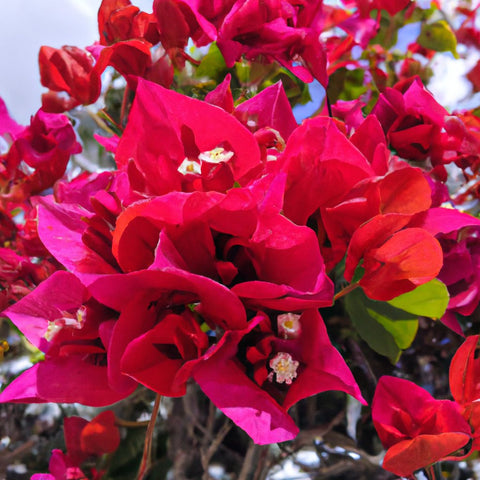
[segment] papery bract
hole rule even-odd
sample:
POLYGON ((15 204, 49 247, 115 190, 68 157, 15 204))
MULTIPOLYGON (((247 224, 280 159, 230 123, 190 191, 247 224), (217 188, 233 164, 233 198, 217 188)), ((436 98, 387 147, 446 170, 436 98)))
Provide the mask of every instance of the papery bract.
POLYGON ((81 151, 81 147, 76 138, 75 132, 68 118, 64 115, 48 113, 40 110, 32 118, 29 126, 24 129, 17 136, 6 156, 6 162, 7 168, 1 174, 12 184, 10 188, 4 195, 11 200, 22 201, 28 196, 37 194, 50 187, 63 175, 71 155, 81 151), (23 162, 34 170, 24 174, 23 162))
POLYGON ((274 59, 290 70, 303 81, 310 82, 315 78, 325 87, 328 82, 326 70, 326 54, 319 38, 320 31, 317 18, 321 9, 321 2, 303 5, 302 10, 286 1, 279 1, 237 0, 232 6, 219 27, 217 43, 225 58, 227 66, 231 67, 243 53, 249 58, 254 58, 258 55, 262 55, 269 59, 274 59), (298 59, 300 64, 294 62, 293 58, 298 59))
POLYGON ((405 166, 397 170, 393 170, 381 177, 371 177, 361 181, 351 189, 337 205, 322 209, 321 214, 323 225, 331 247, 324 247, 323 252, 329 262, 330 267, 338 263, 346 253, 348 245, 356 231, 366 222, 379 214, 395 213, 413 215, 427 210, 431 205, 432 192, 429 184, 423 173, 419 169, 405 166))
POLYGON ((84 474, 77 465, 75 465, 60 449, 53 449, 49 464, 49 474, 34 474, 31 478, 31 480, 57 480, 84 479, 86 478, 84 474))
MULTIPOLYGON (((274 335, 272 330, 268 333, 270 321, 263 313, 251 321, 245 330, 226 333, 219 343, 218 348, 207 356, 194 367, 193 376, 202 389, 214 404, 250 435, 254 442, 260 444, 284 441, 294 438, 298 430, 287 412, 289 408, 303 398, 328 390, 340 390, 352 395, 360 401, 364 402, 353 376, 337 350, 331 345, 322 319, 317 310, 306 310, 299 318, 299 335, 290 339, 280 338, 274 335), (273 376, 275 372, 272 361, 276 353, 283 353, 286 362, 294 363, 290 367, 296 370, 283 388, 283 379, 278 374, 275 381, 273 376), (247 352, 245 360, 238 346, 240 342, 247 352), (252 369, 261 375, 248 376, 252 369), (255 333, 255 328, 266 323, 259 332, 255 333), (269 376, 268 371, 274 372, 269 376)), ((286 366, 280 366, 278 372, 283 372, 286 366)))
POLYGON ((67 450, 67 454, 74 464, 79 465, 85 460, 92 456, 101 456, 105 454, 114 452, 120 444, 120 433, 118 428, 115 424, 115 415, 110 409, 102 412, 90 421, 84 419, 80 417, 68 417, 64 419, 64 433, 67 450))
POLYGON ((194 307, 196 313, 212 328, 220 327, 227 330, 244 328, 246 324, 246 313, 239 299, 227 288, 211 279, 170 266, 163 271, 153 270, 144 270, 127 274, 107 275, 99 277, 91 286, 96 298, 105 305, 120 312, 120 316, 114 327, 108 354, 108 369, 110 382, 120 388, 129 378, 121 375, 122 371, 128 375, 167 396, 179 396, 184 394, 191 366, 188 362, 202 355, 208 345, 206 337, 193 322, 193 318, 186 310, 190 305, 194 307), (155 371, 163 372, 156 378, 155 371), (165 331, 161 325, 165 319, 165 331))
POLYGON ((353 236, 348 248, 345 269, 345 278, 350 281, 359 262, 363 258, 362 268, 366 271, 359 281, 368 297, 377 300, 389 300, 401 294, 412 290, 417 286, 425 283, 437 276, 442 266, 443 260, 443 253, 440 245, 433 235, 423 229, 410 227, 405 228, 411 219, 410 215, 390 213, 391 214, 377 215, 357 229, 353 236))
POLYGON ((139 79, 134 103, 130 113, 129 122, 121 139, 116 154, 116 161, 119 169, 128 169, 138 180, 139 184, 132 185, 138 190, 151 194, 161 195, 173 190, 199 189, 224 191, 232 187, 235 181, 242 183, 249 171, 260 165, 260 153, 259 148, 252 134, 239 122, 229 114, 219 108, 166 89, 147 81, 139 79), (181 165, 186 159, 201 167, 201 174, 181 174, 181 165), (155 140, 158 132, 162 132, 162 142, 155 140), (217 180, 215 188, 210 188, 208 183, 217 180), (212 156, 218 156, 219 161, 207 161, 212 156))
POLYGON ((401 157, 412 160, 421 161, 429 157, 434 166, 442 163, 444 150, 442 144, 441 131, 448 113, 423 86, 419 78, 415 78, 409 87, 403 94, 398 90, 388 88, 380 97, 372 112, 380 121, 391 146, 401 157))
POLYGON ((457 403, 447 400, 436 400, 425 390, 410 381, 394 377, 382 376, 378 383, 372 405, 372 416, 375 427, 384 446, 387 450, 383 463, 384 468, 398 475, 405 476, 412 475, 414 471, 421 469, 448 457, 467 445, 470 439, 470 428, 461 415, 457 403))
POLYGON ((119 41, 143 38, 152 44, 158 43, 159 39, 159 34, 154 15, 143 12, 137 7, 131 4, 130 0, 103 0, 98 11, 98 27, 101 45, 111 45, 119 41))
MULTIPOLYGON (((39 61, 41 81, 42 85, 55 92, 65 92, 77 103, 68 105, 69 108, 81 104, 90 104, 96 101, 100 94, 101 86, 101 81, 100 74, 94 68, 94 61, 91 55, 84 50, 77 47, 69 46, 65 46, 60 49, 46 46, 42 46, 39 53, 39 61)), ((47 111, 62 111, 50 109, 47 111)))
POLYGON ((105 363, 114 314, 94 302, 89 301, 89 293, 75 276, 68 272, 58 271, 39 285, 32 293, 10 307, 4 312, 25 335, 30 342, 45 353, 45 359, 27 370, 10 384, 0 395, 0 401, 37 403, 42 402, 78 402, 87 405, 104 406, 120 400, 132 392, 131 384, 118 391, 111 388, 107 378, 107 367, 105 363))
POLYGON ((440 208, 431 208, 413 218, 411 226, 417 226, 427 231, 436 237, 443 249, 443 266, 437 277, 448 286, 450 300, 446 314, 441 320, 446 325, 458 333, 462 334, 462 330, 454 314, 471 315, 480 301, 480 279, 478 275, 478 232, 480 225, 479 219, 473 216, 454 209, 440 208))
POLYGON ((324 117, 316 117, 305 121, 291 134, 282 158, 283 165, 282 170, 287 173, 287 180, 284 209, 285 215, 297 224, 306 224, 308 219, 318 208, 330 206, 336 203, 359 181, 375 174, 368 161, 356 148, 338 129, 332 120, 324 117))
POLYGON ((190 194, 175 192, 148 201, 135 203, 119 217, 113 237, 113 253, 124 272, 147 268, 163 270, 171 265, 219 280, 233 287, 233 291, 252 306, 282 309, 297 309, 331 304, 334 288, 325 273, 323 262, 315 235, 309 228, 295 225, 279 213, 283 190, 283 176, 270 176, 252 184, 249 188, 232 189, 225 195, 214 192, 197 192, 190 194), (162 251, 162 245, 169 246, 169 262, 161 264, 154 254, 162 251))
POLYGON ((480 360, 478 357, 478 349, 479 335, 473 335, 466 338, 464 342, 458 349, 451 361, 449 375, 449 382, 452 395, 456 402, 460 405, 462 414, 471 427, 473 434, 472 452, 480 449, 480 424, 479 420, 480 408, 480 360))

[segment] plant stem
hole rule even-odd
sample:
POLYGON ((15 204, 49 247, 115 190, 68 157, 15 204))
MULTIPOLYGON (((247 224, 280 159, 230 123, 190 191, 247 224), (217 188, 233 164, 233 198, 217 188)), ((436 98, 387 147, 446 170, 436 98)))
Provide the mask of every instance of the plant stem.
POLYGON ((358 283, 353 283, 348 285, 337 293, 334 297, 334 301, 335 301, 351 292, 353 290, 358 287, 358 283))
POLYGON ((131 91, 128 85, 126 85, 125 88, 122 100, 120 115, 120 123, 122 129, 125 125, 127 120, 127 110, 128 102, 131 91))
POLYGON ((426 468, 426 472, 429 479, 430 480, 443 480, 444 478, 441 471, 441 463, 437 462, 433 464, 426 468))
POLYGON ((147 427, 144 449, 139 469, 136 480, 143 480, 145 477, 151 466, 151 455, 153 439, 153 434, 157 416, 158 416, 159 406, 160 408, 161 395, 157 394, 155 400, 150 420, 147 427))

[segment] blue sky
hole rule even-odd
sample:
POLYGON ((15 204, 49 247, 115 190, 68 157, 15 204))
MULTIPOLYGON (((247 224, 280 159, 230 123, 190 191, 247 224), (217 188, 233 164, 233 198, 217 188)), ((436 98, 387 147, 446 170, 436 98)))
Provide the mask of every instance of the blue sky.
MULTIPOLYGON (((0 95, 6 103, 11 115, 21 124, 29 123, 30 116, 35 113, 41 104, 41 93, 46 90, 40 84, 37 59, 40 46, 47 45, 58 48, 64 45, 87 46, 98 40, 96 16, 101 0, 2 0, 0 7, 0 95)), ((140 6, 143 10, 151 12, 152 0, 133 0, 132 3, 140 6)))

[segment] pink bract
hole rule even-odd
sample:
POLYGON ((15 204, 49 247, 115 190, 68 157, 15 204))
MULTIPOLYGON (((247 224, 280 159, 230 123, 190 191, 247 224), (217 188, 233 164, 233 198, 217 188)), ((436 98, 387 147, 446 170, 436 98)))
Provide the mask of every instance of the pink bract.
MULTIPOLYGON (((338 390, 348 393, 364 403, 363 398, 353 376, 337 350, 331 345, 322 319, 317 310, 306 310, 299 318, 300 332, 297 338, 286 339, 275 336, 270 326, 270 319, 263 314, 253 319, 245 330, 227 332, 219 343, 218 348, 204 358, 194 367, 193 374, 194 378, 213 403, 251 436, 255 443, 262 444, 284 441, 294 438, 298 430, 287 412, 289 408, 303 398, 328 390, 338 390), (291 365, 296 371, 290 383, 284 384, 281 379, 276 381, 267 373, 272 367, 271 360, 275 353, 287 353, 297 366, 291 365), (251 370, 253 360, 263 362, 265 375, 253 378, 246 373, 251 370), (249 348, 259 348, 259 338, 265 345, 253 356, 249 356, 249 348), (247 359, 239 352, 238 345, 241 341, 247 348, 247 359), (265 350, 264 357, 259 353, 265 350)), ((258 364, 253 365, 258 370, 258 364)))
POLYGON ((461 415, 458 405, 454 402, 447 400, 436 400, 425 390, 410 381, 394 377, 382 376, 378 383, 372 405, 372 417, 376 428, 384 447, 388 449, 383 464, 385 469, 402 476, 410 476, 415 471, 446 458, 468 444, 470 437, 470 427, 461 415))

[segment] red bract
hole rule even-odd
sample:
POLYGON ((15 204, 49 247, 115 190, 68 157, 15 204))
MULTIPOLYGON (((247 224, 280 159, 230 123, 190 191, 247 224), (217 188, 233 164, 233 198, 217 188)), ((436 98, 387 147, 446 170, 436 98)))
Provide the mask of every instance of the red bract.
POLYGON ((143 12, 137 7, 131 4, 130 0, 103 0, 98 11, 98 27, 100 38, 100 44, 105 45, 111 45, 119 41, 134 39, 144 39, 153 45, 159 42, 159 34, 154 15, 143 12))
MULTIPOLYGON (((65 92, 72 98, 68 105, 68 109, 80 104, 90 104, 95 102, 100 94, 101 86, 101 82, 100 73, 94 70, 94 60, 87 52, 77 47, 69 46, 65 46, 60 49, 45 46, 41 46, 39 54, 39 62, 41 81, 42 85, 55 92, 65 92)), ((51 100, 52 96, 48 96, 42 99, 44 103, 51 100)), ((49 111, 64 111, 62 110, 55 110, 49 109, 49 111)))
POLYGON ((71 155, 81 151, 81 146, 77 141, 75 132, 68 118, 63 115, 47 113, 39 109, 36 115, 32 117, 30 126, 26 127, 17 137, 5 157, 6 163, 6 169, 1 173, 5 180, 12 182, 13 186, 5 192, 5 197, 12 201, 20 202, 31 195, 37 194, 50 187, 63 175, 71 155), (28 172, 29 168, 34 170, 28 172))
POLYGON ((67 480, 74 479, 72 480, 84 479, 86 478, 84 473, 59 449, 53 449, 49 464, 49 473, 45 474, 34 474, 31 478, 31 480, 67 480))
POLYGON ((463 315, 470 315, 476 308, 480 299, 478 271, 478 237, 477 233, 480 226, 480 222, 477 218, 454 209, 432 208, 416 216, 410 226, 423 228, 434 236, 439 241, 443 251, 443 266, 437 277, 448 286, 450 299, 447 311, 441 321, 458 333, 462 334, 462 330, 454 313, 459 313, 463 315))
POLYGON ((322 252, 326 257, 328 266, 332 267, 340 261, 345 254, 349 243, 356 231, 361 225, 379 214, 395 213, 412 215, 427 210, 431 205, 431 188, 423 173, 418 169, 403 165, 400 169, 391 171, 383 177, 371 177, 361 181, 348 192, 341 202, 334 206, 326 208, 321 210, 323 224, 331 246, 328 248, 324 247, 322 252))
POLYGON ((398 155, 406 159, 421 161, 429 157, 434 166, 442 163, 444 150, 442 144, 442 138, 441 131, 448 113, 442 106, 438 104, 430 93, 424 88, 417 76, 403 94, 396 89, 387 88, 380 96, 372 112, 379 120, 386 134, 391 147, 396 151, 398 155))
POLYGON ((120 443, 120 433, 115 423, 116 419, 114 414, 110 409, 102 412, 90 421, 79 417, 68 417, 64 419, 64 434, 68 457, 74 464, 78 466, 89 457, 96 456, 100 457, 105 454, 114 452, 118 447, 120 443))
MULTIPOLYGON (((197 46, 203 46, 208 44, 217 39, 216 27, 196 9, 202 10, 202 2, 193 2, 178 0, 154 0, 153 7, 153 11, 158 23, 161 43, 172 60, 173 63, 179 68, 183 68, 185 64, 185 59, 189 58, 185 51, 189 38, 192 38, 197 46)), ((224 8, 223 2, 220 2, 220 8, 224 8)))
POLYGON ((90 47, 90 50, 96 59, 95 70, 99 76, 109 66, 113 67, 133 85, 135 85, 135 81, 129 78, 130 75, 135 76, 144 76, 152 65, 151 52, 150 53, 151 44, 145 41, 133 39, 119 42, 107 47, 95 46, 90 47))
POLYGON ((122 358, 120 367, 122 372, 161 395, 174 396, 184 395, 186 391, 186 380, 190 377, 192 368, 201 356, 205 353, 209 346, 208 336, 201 330, 196 318, 189 310, 185 310, 182 314, 166 313, 156 325, 129 343, 122 358))
POLYGON ((251 306, 284 309, 304 308, 331 304, 332 283, 325 274, 323 262, 315 235, 309 228, 295 225, 279 213, 283 191, 283 178, 279 177, 266 177, 247 188, 232 189, 225 195, 212 192, 198 192, 190 194, 174 192, 152 200, 134 204, 119 217, 113 237, 113 253, 124 272, 146 268, 161 270, 173 266, 213 278, 233 287, 233 291, 251 306), (168 255, 158 258, 164 248, 168 248, 168 255))
POLYGON ((139 78, 134 103, 130 113, 129 120, 116 152, 116 161, 119 169, 128 169, 133 187, 137 190, 149 194, 161 195, 173 190, 210 190, 225 191, 233 186, 234 182, 244 183, 250 171, 261 164, 260 151, 254 136, 235 118, 221 109, 207 103, 190 98, 139 78), (161 141, 155 140, 160 131, 161 141))
POLYGON ((307 310, 301 315, 290 314, 275 316, 273 321, 263 314, 251 320, 248 327, 244 331, 227 332, 219 343, 218 348, 199 362, 194 368, 194 378, 213 403, 251 436, 255 443, 261 444, 285 441, 295 437, 299 430, 287 413, 289 408, 303 398, 328 390, 341 390, 364 402, 353 376, 339 353, 331 344, 321 317, 317 310, 307 310), (278 336, 273 333, 271 321, 279 324, 280 332, 278 336), (241 341, 242 349, 237 348, 241 341))
MULTIPOLYGON (((25 128, 17 123, 14 119, 12 119, 9 113, 5 103, 0 96, 0 136, 9 144, 19 135, 22 133, 25 128)), ((2 148, 1 152, 4 153, 3 150, 4 146, 2 144, 2 148)))
POLYGON ((66 272, 56 272, 29 295, 10 307, 4 312, 36 347, 45 352, 45 360, 36 364, 13 381, 0 395, 0 402, 64 402, 68 403, 79 402, 86 405, 101 406, 110 404, 119 400, 131 393, 131 385, 127 385, 123 390, 116 391, 111 388, 107 376, 106 356, 114 320, 114 314, 90 299, 88 292, 75 276, 66 272))
MULTIPOLYGON (((275 138, 279 142, 286 142, 297 126, 297 124, 285 91, 281 82, 280 82, 266 88, 256 95, 237 106, 233 113, 235 117, 243 123, 246 127, 255 132, 262 129, 268 129, 279 135, 275 138)), ((281 145, 277 149, 282 150, 285 145, 281 145)))
POLYGON ((479 335, 474 335, 467 338, 457 351, 454 356, 450 365, 449 378, 451 393, 456 402, 460 405, 463 417, 467 420, 471 427, 473 432, 473 438, 472 451, 480 450, 480 389, 480 360, 478 357, 478 349, 479 335))
POLYGON ((42 85, 51 90, 42 96, 42 107, 45 111, 54 112, 60 112, 71 109, 81 104, 87 105, 96 102, 101 92, 101 75, 107 67, 111 66, 130 81, 134 89, 136 81, 128 76, 146 76, 151 75, 162 80, 166 80, 166 74, 159 75, 158 66, 153 71, 150 49, 152 45, 147 41, 139 39, 131 39, 117 42, 110 46, 93 45, 87 49, 90 53, 76 47, 65 46, 60 49, 44 46, 40 48, 39 61, 42 85))
POLYGON ((237 0, 223 20, 218 30, 218 36, 217 43, 225 58, 227 66, 231 68, 243 53, 249 58, 254 58, 261 55, 268 59, 274 59, 290 70, 303 81, 310 82, 315 78, 325 87, 328 82, 326 70, 326 56, 324 48, 319 39, 320 32, 319 17, 321 10, 322 2, 308 2, 299 8, 288 1, 279 1, 237 0))
POLYGON ((324 117, 316 117, 305 121, 291 134, 284 153, 281 159, 283 163, 282 169, 287 175, 284 211, 286 216, 298 224, 306 224, 308 219, 317 209, 334 205, 360 181, 374 175, 371 165, 356 147, 340 132, 331 119, 324 117))
POLYGON ((110 252, 111 248, 111 241, 108 226, 101 222, 101 232, 94 236, 97 241, 94 246, 92 241, 88 245, 83 242, 84 234, 92 240, 92 236, 87 233, 88 227, 86 220, 96 217, 93 213, 79 206, 71 204, 57 204, 47 198, 43 200, 38 210, 38 233, 41 240, 56 259, 68 269, 77 275, 85 284, 89 284, 89 277, 109 273, 117 273, 118 267, 110 252))
POLYGON ((476 355, 480 335, 474 335, 467 338, 457 351, 452 360, 450 367, 449 380, 450 378, 450 387, 453 398, 463 407, 467 406, 480 398, 480 360, 476 355))
POLYGON ((145 270, 128 274, 102 276, 91 285, 91 289, 97 299, 111 308, 120 312, 120 316, 114 327, 108 355, 109 377, 114 385, 118 382, 118 388, 132 379, 120 375, 120 371, 163 395, 180 396, 185 393, 186 384, 193 366, 204 353, 209 345, 207 337, 195 322, 199 320, 214 329, 218 326, 225 330, 245 328, 246 322, 245 310, 237 297, 229 290, 220 284, 202 276, 193 274, 174 268, 170 268, 166 271, 145 270), (189 310, 190 306, 195 311, 194 315, 189 310))
POLYGON ((369 297, 376 300, 389 300, 401 294, 412 290, 436 277, 441 269, 443 262, 443 256, 440 244, 433 236, 425 230, 420 228, 405 227, 411 219, 407 214, 393 214, 377 215, 357 229, 352 238, 348 249, 344 275, 347 280, 352 280, 357 265, 361 265, 365 272, 358 283, 369 297), (363 257, 363 263, 359 263, 363 257))
POLYGON ((415 471, 447 458, 467 445, 470 440, 470 427, 461 415, 457 403, 447 400, 436 400, 425 390, 410 381, 394 377, 384 376, 379 379, 372 405, 372 418, 383 445, 387 450, 383 463, 385 469, 402 476, 411 476, 415 471))

